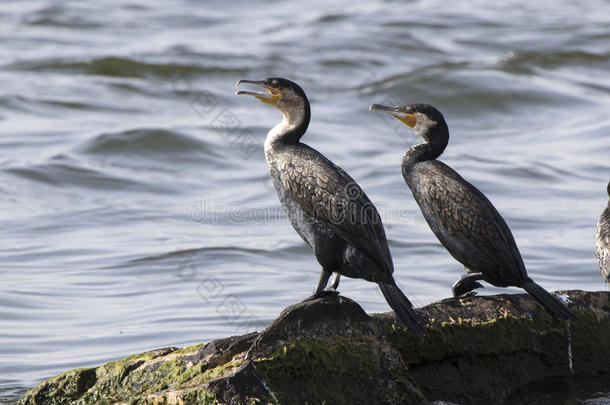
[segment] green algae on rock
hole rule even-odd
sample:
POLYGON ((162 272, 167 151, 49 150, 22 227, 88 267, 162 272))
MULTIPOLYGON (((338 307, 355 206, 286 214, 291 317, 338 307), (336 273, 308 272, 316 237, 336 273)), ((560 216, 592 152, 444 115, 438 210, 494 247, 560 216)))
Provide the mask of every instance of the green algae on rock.
POLYGON ((304 302, 288 307, 272 325, 260 334, 249 352, 249 357, 253 358, 256 369, 266 382, 277 403, 286 404, 338 404, 379 403, 396 404, 400 403, 419 404, 426 403, 415 382, 411 379, 399 353, 383 338, 381 325, 365 313, 359 305, 346 297, 338 296, 304 302))
POLYGON ((428 321, 428 337, 420 339, 404 328, 398 327, 393 313, 368 315, 353 300, 340 296, 330 296, 289 306, 266 330, 179 349, 171 347, 131 356, 99 367, 73 370, 45 381, 28 391, 18 404, 343 404, 423 404, 429 401, 452 401, 460 404, 499 403, 519 386, 546 378, 575 375, 608 378, 610 371, 610 304, 610 294, 606 292, 562 291, 579 318, 568 323, 552 317, 528 295, 497 295, 444 300, 419 309, 419 315, 428 321))

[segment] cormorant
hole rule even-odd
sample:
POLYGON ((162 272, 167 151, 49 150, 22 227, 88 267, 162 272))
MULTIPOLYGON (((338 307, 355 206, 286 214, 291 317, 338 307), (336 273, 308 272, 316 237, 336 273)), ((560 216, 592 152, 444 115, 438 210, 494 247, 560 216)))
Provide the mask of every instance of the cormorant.
MULTIPOLYGON (((599 261, 599 265, 603 276, 606 282, 610 283, 610 199, 607 206, 600 216, 597 227, 596 238, 596 253, 599 261)), ((607 187, 608 196, 610 197, 610 181, 607 187)))
POLYGON ((378 284, 386 300, 402 322, 417 335, 423 336, 425 331, 418 321, 410 302, 393 280, 393 264, 381 219, 375 207, 360 187, 348 174, 317 151, 300 141, 308 126, 310 119, 310 106, 304 91, 294 82, 281 78, 268 78, 260 81, 240 80, 237 85, 245 84, 261 86, 266 92, 238 90, 236 94, 251 95, 263 102, 274 106, 282 112, 283 120, 269 131, 264 144, 264 152, 275 189, 292 225, 300 236, 313 250, 316 258, 322 267, 321 275, 313 297, 323 296, 331 273, 335 274, 330 291, 335 294, 341 275, 364 279, 378 284))
POLYGON ((528 275, 521 256, 511 232, 505 221, 484 194, 448 166, 435 159, 441 155, 448 143, 449 135, 448 127, 441 113, 431 105, 419 104, 391 107, 374 104, 369 109, 388 112, 413 129, 425 141, 408 149, 402 160, 402 174, 432 231, 453 257, 465 266, 466 273, 453 286, 453 295, 457 297, 469 293, 474 294, 473 290, 483 286, 476 280, 482 280, 499 287, 517 286, 524 289, 543 305, 550 313, 566 318, 574 318, 573 313, 559 300, 533 281, 528 275))

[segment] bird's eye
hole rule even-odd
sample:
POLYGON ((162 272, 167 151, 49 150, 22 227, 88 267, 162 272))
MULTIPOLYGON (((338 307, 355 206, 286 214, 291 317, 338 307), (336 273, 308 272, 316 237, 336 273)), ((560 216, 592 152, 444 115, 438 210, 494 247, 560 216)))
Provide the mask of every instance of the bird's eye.
POLYGON ((415 111, 415 107, 414 109, 413 107, 409 109, 408 113, 411 114, 415 113, 416 109, 415 111))
POLYGON ((277 86, 278 84, 277 80, 273 80, 272 83, 273 86, 277 86))

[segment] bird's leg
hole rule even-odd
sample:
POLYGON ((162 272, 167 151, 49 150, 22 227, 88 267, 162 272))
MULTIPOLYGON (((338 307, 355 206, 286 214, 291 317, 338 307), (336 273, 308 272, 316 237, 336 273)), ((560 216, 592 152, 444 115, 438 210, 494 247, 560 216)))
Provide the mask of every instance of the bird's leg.
POLYGON ((341 276, 338 272, 334 272, 333 275, 333 279, 330 287, 325 290, 328 291, 334 291, 338 293, 337 290, 338 286, 340 282, 340 278, 341 276))
POLYGON ((482 273, 470 273, 461 276, 455 283, 452 287, 453 295, 455 297, 467 296, 471 296, 476 295, 475 289, 484 287, 476 280, 482 280, 484 276, 482 273))
POLYGON ((326 287, 328 283, 328 281, 332 273, 326 269, 324 268, 323 267, 318 284, 314 292, 314 296, 322 292, 326 287))
POLYGON ((307 301, 323 297, 329 295, 334 295, 339 294, 335 291, 325 291, 329 279, 332 273, 333 272, 324 268, 323 267, 318 284, 315 291, 313 295, 305 299, 304 301, 307 301))

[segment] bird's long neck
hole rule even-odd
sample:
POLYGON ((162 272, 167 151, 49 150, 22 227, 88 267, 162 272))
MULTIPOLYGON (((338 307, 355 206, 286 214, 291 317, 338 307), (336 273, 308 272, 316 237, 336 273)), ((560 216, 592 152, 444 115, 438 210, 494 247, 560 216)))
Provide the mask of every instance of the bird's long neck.
POLYGON ((402 169, 404 174, 412 168, 414 164, 421 162, 435 159, 442 154, 448 143, 449 133, 446 123, 440 122, 433 127, 428 129, 426 133, 420 134, 424 140, 424 142, 413 146, 407 150, 402 160, 402 169))
POLYGON ((265 154, 279 145, 286 144, 293 144, 298 143, 300 139, 307 130, 310 120, 310 109, 309 105, 306 101, 305 103, 294 108, 290 109, 282 109, 283 116, 283 120, 268 132, 265 142, 265 154))

